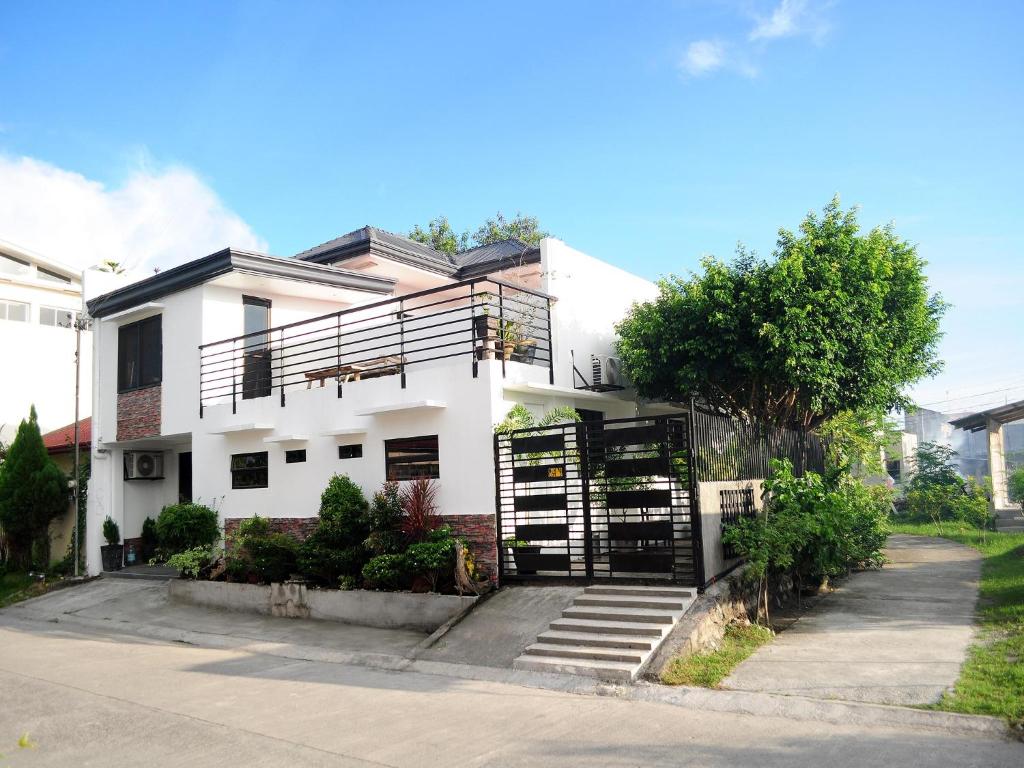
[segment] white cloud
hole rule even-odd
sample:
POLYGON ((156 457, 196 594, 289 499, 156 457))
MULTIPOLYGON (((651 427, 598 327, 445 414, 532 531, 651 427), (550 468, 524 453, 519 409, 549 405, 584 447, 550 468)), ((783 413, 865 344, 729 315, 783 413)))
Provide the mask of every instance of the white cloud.
POLYGON ((240 217, 226 208, 215 192, 192 171, 178 165, 155 171, 142 161, 118 187, 107 187, 80 174, 31 158, 0 155, 0 238, 83 269, 109 258, 136 270, 151 272, 153 268, 168 268, 230 246, 264 252, 268 246, 240 217))
POLYGON ((804 0, 781 0, 780 4, 767 17, 761 17, 747 38, 752 41, 769 40, 806 35, 820 43, 829 30, 829 25, 821 16, 821 7, 804 0))
POLYGON ((699 76, 721 68, 725 61, 725 52, 724 45, 718 41, 708 40, 699 40, 690 44, 680 64, 683 70, 691 76, 699 76))

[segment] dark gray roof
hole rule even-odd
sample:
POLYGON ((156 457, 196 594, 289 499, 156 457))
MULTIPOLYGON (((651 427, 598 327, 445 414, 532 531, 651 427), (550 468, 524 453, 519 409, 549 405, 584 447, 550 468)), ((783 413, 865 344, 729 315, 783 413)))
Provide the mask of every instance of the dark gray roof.
POLYGON ((395 280, 342 269, 228 248, 210 255, 167 270, 148 278, 95 298, 86 303, 91 317, 103 317, 203 283, 224 274, 235 272, 292 280, 386 295, 394 291, 395 280))
POLYGON ((394 260, 451 276, 455 275, 457 267, 451 256, 438 251, 422 243, 370 226, 366 226, 295 255, 296 259, 318 263, 328 263, 335 264, 342 260, 369 253, 378 253, 394 260))
POLYGON ((949 423, 956 428, 972 432, 980 431, 987 428, 988 421, 991 419, 1003 424, 1024 419, 1024 400, 1014 402, 992 408, 949 421, 949 423))
POLYGON ((410 239, 375 227, 366 226, 295 255, 296 259, 324 264, 334 264, 370 253, 456 278, 467 277, 487 271, 539 260, 539 249, 514 238, 476 247, 452 256, 410 239))

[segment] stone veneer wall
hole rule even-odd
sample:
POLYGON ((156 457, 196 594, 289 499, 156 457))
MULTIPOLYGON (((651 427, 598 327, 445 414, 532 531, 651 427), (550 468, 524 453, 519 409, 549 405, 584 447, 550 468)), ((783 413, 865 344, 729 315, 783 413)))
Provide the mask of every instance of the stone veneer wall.
MULTIPOLYGON (((444 522, 452 527, 454 533, 465 539, 478 567, 487 574, 490 581, 495 584, 498 579, 498 553, 494 514, 482 514, 480 515, 442 515, 444 522)), ((320 517, 308 517, 304 518, 269 518, 271 531, 292 535, 300 541, 305 540, 316 527, 320 517)), ((228 538, 236 533, 242 518, 226 518, 224 522, 225 534, 228 538)))
POLYGON ((119 393, 117 403, 117 440, 128 440, 161 435, 161 408, 162 386, 155 386, 119 393))
MULTIPOLYGON (((315 529, 319 521, 319 517, 306 517, 304 518, 268 518, 270 529, 276 533, 286 533, 303 542, 315 529)), ((224 523, 225 537, 229 538, 237 532, 240 522, 249 518, 225 518, 224 523)))
POLYGON ((465 539, 468 546, 479 569, 487 573, 490 581, 496 584, 498 580, 498 553, 495 514, 443 515, 443 520, 452 527, 454 533, 465 539))

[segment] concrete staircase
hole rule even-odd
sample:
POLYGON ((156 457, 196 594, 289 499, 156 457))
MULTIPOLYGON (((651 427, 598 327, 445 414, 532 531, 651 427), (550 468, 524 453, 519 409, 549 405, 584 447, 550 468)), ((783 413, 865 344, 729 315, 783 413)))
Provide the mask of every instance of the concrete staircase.
POLYGON ((615 682, 630 682, 695 600, 694 589, 669 586, 594 586, 587 587, 549 628, 513 662, 513 669, 580 675, 615 682))
POLYGON ((995 527, 998 532, 1007 532, 1024 533, 1024 513, 1020 506, 1009 508, 998 509, 995 513, 995 527))

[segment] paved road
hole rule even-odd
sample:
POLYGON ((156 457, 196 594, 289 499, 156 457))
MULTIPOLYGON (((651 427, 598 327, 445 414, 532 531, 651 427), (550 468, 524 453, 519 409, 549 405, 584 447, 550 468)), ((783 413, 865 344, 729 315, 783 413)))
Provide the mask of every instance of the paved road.
POLYGON ((885 728, 868 728, 685 709, 662 704, 572 694, 403 671, 392 672, 333 663, 289 659, 241 649, 207 648, 147 639, 120 632, 22 620, 8 611, 0 615, 0 764, 12 766, 259 766, 630 766, 856 766, 886 764, 902 766, 1020 766, 1024 760, 1024 745, 991 738, 885 728), (36 747, 19 750, 15 741, 26 731, 36 747))
POLYGON ((725 688, 890 704, 923 704, 935 702, 956 681, 972 636, 981 557, 977 550, 939 538, 897 535, 890 538, 886 552, 891 562, 881 570, 856 574, 767 646, 762 647, 722 683, 725 688))

